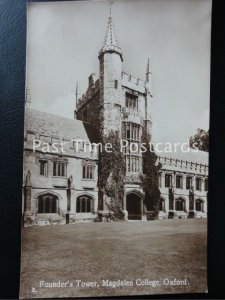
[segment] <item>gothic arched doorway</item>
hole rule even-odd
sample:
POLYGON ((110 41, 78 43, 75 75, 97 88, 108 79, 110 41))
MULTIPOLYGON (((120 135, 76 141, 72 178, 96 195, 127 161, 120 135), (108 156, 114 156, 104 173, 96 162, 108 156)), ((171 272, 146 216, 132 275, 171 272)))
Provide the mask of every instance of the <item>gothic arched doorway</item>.
POLYGON ((131 220, 141 220, 142 218, 142 200, 141 196, 140 196, 136 193, 129 193, 126 198, 126 206, 128 213, 128 219, 131 220))

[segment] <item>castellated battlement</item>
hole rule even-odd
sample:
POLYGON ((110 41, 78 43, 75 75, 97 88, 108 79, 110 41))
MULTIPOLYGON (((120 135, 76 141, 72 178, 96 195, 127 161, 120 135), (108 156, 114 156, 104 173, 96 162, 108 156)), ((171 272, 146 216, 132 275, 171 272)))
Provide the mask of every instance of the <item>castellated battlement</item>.
MULTIPOLYGON (((137 91, 144 94, 145 93, 145 89, 146 83, 141 79, 135 77, 124 72, 124 71, 121 73, 122 85, 136 91, 137 91)), ((93 97, 93 95, 99 92, 99 79, 95 80, 97 81, 92 82, 94 74, 91 74, 89 77, 89 85, 86 91, 78 100, 77 105, 77 109, 81 108, 81 107, 93 97)))
POLYGON ((128 87, 130 89, 135 90, 143 94, 145 93, 145 89, 146 85, 145 81, 142 80, 126 73, 124 72, 123 71, 121 75, 122 79, 122 86, 128 87))
MULTIPOLYGON (((78 110, 85 105, 88 101, 92 99, 94 95, 98 93, 99 91, 100 84, 99 83, 99 79, 95 80, 95 75, 93 72, 89 77, 89 85, 85 93, 78 99, 77 104, 77 110, 78 110)), ((135 77, 126 73, 124 71, 121 73, 122 85, 123 86, 127 88, 138 92, 142 94, 145 94, 146 90, 145 91, 146 84, 143 80, 135 77)))
POLYGON ((92 74, 89 77, 89 85, 85 93, 78 99, 77 104, 77 110, 78 110, 86 104, 93 96, 99 92, 99 79, 95 80, 97 81, 92 82, 93 78, 94 77, 92 76, 96 74, 92 74))
POLYGON ((145 81, 141 80, 143 79, 137 78, 131 75, 126 73, 123 71, 121 75, 122 79, 124 79, 124 81, 127 81, 135 84, 141 87, 145 87, 145 81))
MULTIPOLYGON (((167 171, 171 170, 171 172, 177 171, 187 173, 191 173, 195 174, 208 176, 208 165, 202 163, 173 158, 162 155, 164 156, 158 156, 158 162, 162 164, 162 169, 166 168, 167 171)), ((201 150, 200 153, 198 154, 201 154, 201 150)))

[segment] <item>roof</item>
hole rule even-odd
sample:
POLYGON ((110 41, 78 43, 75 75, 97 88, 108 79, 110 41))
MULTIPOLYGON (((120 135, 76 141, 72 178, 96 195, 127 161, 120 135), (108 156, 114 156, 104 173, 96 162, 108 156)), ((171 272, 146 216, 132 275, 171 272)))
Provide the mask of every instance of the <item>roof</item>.
POLYGON ((48 113, 28 108, 26 108, 25 116, 25 127, 27 131, 31 131, 37 133, 47 136, 54 136, 62 138, 66 140, 79 139, 77 138, 90 142, 96 142, 97 138, 97 133, 93 126, 85 122, 73 119, 71 119, 48 113))

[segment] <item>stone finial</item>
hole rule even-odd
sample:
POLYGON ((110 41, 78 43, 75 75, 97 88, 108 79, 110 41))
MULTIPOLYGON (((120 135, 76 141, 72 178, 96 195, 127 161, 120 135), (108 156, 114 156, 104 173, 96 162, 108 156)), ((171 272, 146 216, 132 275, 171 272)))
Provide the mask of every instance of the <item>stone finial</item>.
POLYGON ((146 82, 149 83, 150 81, 150 77, 152 73, 151 71, 150 60, 148 57, 146 72, 146 82))
POLYGON ((75 110, 76 112, 78 108, 79 91, 79 88, 78 81, 77 80, 76 84, 75 99, 76 97, 75 110))
POLYGON ((31 185, 31 173, 29 169, 27 172, 27 174, 25 180, 25 185, 26 187, 30 187, 31 185))

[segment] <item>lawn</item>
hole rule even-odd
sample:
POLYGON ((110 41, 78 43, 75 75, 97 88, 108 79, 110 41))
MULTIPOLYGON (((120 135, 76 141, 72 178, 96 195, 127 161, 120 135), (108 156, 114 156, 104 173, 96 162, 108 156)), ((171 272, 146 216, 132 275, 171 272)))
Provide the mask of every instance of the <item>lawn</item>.
POLYGON ((186 220, 160 220, 144 222, 133 221, 127 222, 103 223, 83 223, 72 225, 63 225, 22 228, 21 286, 20 297, 24 298, 59 297, 75 297, 129 295, 137 295, 167 293, 203 292, 207 291, 207 220, 188 219, 186 220), (133 286, 122 286, 114 288, 110 286, 102 286, 102 279, 112 281, 125 280, 133 282, 133 286), (155 281, 159 281, 160 286, 145 285, 141 286, 136 285, 136 279, 155 281), (175 279, 186 281, 187 285, 164 285, 165 277, 171 281, 175 279), (40 287, 40 281, 60 283, 67 287, 40 287), (92 286, 78 287, 76 279, 82 282, 95 282, 92 286))

